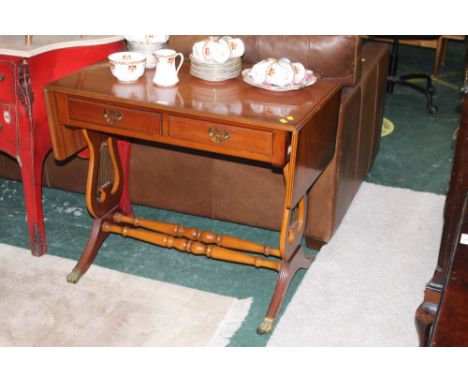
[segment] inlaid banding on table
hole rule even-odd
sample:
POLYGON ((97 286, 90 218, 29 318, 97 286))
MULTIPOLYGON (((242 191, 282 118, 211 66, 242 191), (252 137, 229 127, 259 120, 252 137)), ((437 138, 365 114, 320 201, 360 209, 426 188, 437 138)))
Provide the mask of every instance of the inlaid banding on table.
POLYGON ((142 227, 151 230, 164 233, 176 237, 183 237, 192 240, 198 241, 209 244, 214 244, 220 247, 242 250, 243 251, 261 254, 265 256, 272 256, 280 258, 282 257, 278 248, 274 248, 234 237, 226 235, 225 236, 206 231, 199 230, 195 228, 187 228, 180 225, 164 222, 154 221, 128 216, 120 213, 116 213, 113 218, 115 222, 120 223, 129 224, 138 227, 142 227))

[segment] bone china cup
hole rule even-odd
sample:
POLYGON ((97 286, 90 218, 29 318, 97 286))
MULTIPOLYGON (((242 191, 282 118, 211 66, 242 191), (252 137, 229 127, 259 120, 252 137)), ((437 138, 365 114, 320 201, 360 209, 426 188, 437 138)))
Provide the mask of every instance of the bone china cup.
POLYGON ((205 63, 206 62, 214 62, 215 58, 214 57, 218 49, 218 43, 216 39, 217 38, 211 37, 204 41, 205 42, 202 53, 204 58, 205 63))
POLYGON ((294 84, 299 84, 303 82, 305 80, 306 76, 306 70, 303 64, 299 63, 300 62, 296 62, 291 64, 293 68, 294 72, 294 84))
POLYGON ((203 52, 206 42, 205 40, 201 40, 203 41, 199 41, 194 44, 192 50, 192 55, 196 60, 200 61, 205 62, 205 58, 203 52))
POLYGON ((121 82, 134 82, 138 80, 143 74, 145 70, 146 56, 145 54, 134 52, 118 52, 110 55, 108 57, 112 74, 121 82))
POLYGON ((278 62, 273 64, 266 70, 266 78, 265 82, 271 85, 282 86, 287 86, 292 84, 294 76, 294 71, 291 65, 286 62, 278 62))
POLYGON ((245 48, 243 41, 239 38, 233 38, 229 36, 225 36, 220 39, 225 41, 229 44, 231 51, 231 58, 240 57, 244 54, 245 48))
POLYGON ((214 61, 218 63, 223 63, 230 59, 231 57, 231 50, 229 42, 221 39, 222 40, 217 41, 217 42, 214 48, 213 57, 214 61))
POLYGON ((266 81, 267 71, 268 68, 273 64, 277 62, 277 60, 272 58, 267 58, 254 65, 251 70, 251 75, 254 81, 258 83, 262 83, 266 81))

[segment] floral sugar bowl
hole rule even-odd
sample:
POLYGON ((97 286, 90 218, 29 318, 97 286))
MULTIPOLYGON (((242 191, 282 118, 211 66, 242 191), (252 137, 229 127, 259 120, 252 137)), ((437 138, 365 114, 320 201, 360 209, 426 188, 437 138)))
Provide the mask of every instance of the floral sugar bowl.
POLYGON ((134 82, 140 78, 143 74, 145 70, 146 56, 145 54, 134 52, 118 52, 110 55, 108 57, 112 74, 121 82, 134 82))

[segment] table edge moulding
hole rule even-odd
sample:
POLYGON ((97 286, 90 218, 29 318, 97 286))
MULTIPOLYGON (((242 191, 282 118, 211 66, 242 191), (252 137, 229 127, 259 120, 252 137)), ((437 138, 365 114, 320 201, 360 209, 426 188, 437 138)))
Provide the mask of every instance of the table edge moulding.
POLYGON ((92 263, 107 235, 113 233, 194 254, 278 271, 278 278, 268 310, 257 332, 262 334, 271 332, 290 282, 299 269, 309 267, 312 257, 304 253, 301 243, 305 227, 307 192, 334 155, 341 87, 338 82, 320 80, 313 86, 285 94, 277 94, 253 87, 243 82, 241 77, 211 85, 213 91, 211 96, 204 93, 204 99, 197 98, 199 86, 206 88, 208 83, 189 74, 188 67, 184 66, 179 73, 180 81, 175 87, 166 88, 167 92, 177 93, 177 97, 161 96, 160 88, 152 83, 153 70, 147 70, 143 77, 133 84, 121 84, 111 74, 107 63, 101 62, 71 74, 46 86, 45 93, 53 150, 56 159, 63 160, 88 147, 90 154, 86 194, 87 207, 93 219, 90 237, 79 261, 67 278, 69 282, 76 283, 92 263), (119 201, 125 189, 128 167, 118 155, 116 139, 130 141, 134 139, 157 143, 173 147, 195 149, 201 156, 210 153, 268 164, 283 171, 286 192, 282 212, 282 223, 278 247, 271 247, 227 235, 223 236, 170 223, 151 221, 136 217, 122 210, 119 201), (210 111, 195 107, 203 101, 211 102, 222 89, 228 90, 231 97, 241 105, 240 111, 210 111), (285 119, 252 108, 253 103, 278 107, 288 105, 291 112, 285 119), (113 172, 101 180, 102 157, 109 157, 113 172))

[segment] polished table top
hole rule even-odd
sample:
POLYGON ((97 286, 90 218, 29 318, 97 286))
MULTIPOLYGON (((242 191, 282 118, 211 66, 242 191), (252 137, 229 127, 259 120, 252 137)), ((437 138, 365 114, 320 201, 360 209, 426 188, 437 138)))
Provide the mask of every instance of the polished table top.
POLYGON ((285 92, 274 92, 257 88, 247 84, 243 81, 242 76, 222 82, 209 82, 196 78, 189 73, 189 62, 185 62, 179 73, 179 82, 176 86, 168 88, 159 87, 153 84, 154 69, 147 69, 142 77, 134 83, 120 83, 111 73, 108 62, 102 62, 71 74, 46 86, 52 90, 63 91, 77 95, 96 96, 101 99, 120 100, 128 104, 139 105, 161 110, 191 112, 195 115, 201 114, 242 123, 248 120, 255 123, 259 126, 266 126, 270 128, 291 131, 299 129, 316 110, 321 107, 328 94, 331 96, 338 86, 335 82, 324 80, 319 80, 313 85, 303 89, 285 92))

